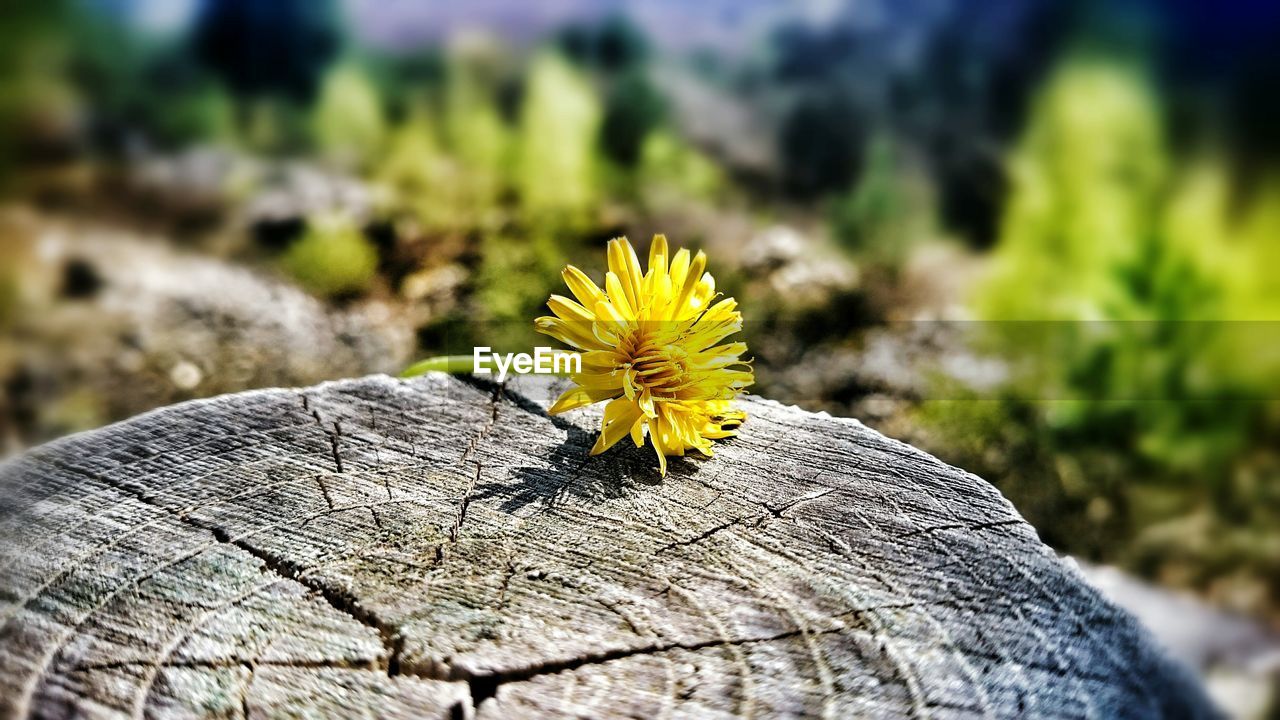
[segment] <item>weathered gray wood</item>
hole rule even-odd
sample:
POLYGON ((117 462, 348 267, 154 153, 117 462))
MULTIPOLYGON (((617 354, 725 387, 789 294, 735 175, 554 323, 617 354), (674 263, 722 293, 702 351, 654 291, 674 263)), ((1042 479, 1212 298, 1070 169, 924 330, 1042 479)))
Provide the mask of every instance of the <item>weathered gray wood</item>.
POLYGON ((801 715, 840 717, 969 716, 1157 717, 1214 714, 1192 677, 1158 650, 1146 632, 1055 556, 987 483, 862 426, 751 397, 742 437, 720 443, 714 460, 675 460, 667 478, 658 477, 649 451, 630 448, 588 458, 599 414, 590 409, 551 419, 542 411, 559 390, 553 382, 522 379, 501 387, 434 374, 410 382, 376 376, 300 390, 255 391, 177 405, 35 449, 0 469, 0 622, 0 694, 5 715, 263 716, 361 713, 400 717, 471 716, 703 717, 801 715))

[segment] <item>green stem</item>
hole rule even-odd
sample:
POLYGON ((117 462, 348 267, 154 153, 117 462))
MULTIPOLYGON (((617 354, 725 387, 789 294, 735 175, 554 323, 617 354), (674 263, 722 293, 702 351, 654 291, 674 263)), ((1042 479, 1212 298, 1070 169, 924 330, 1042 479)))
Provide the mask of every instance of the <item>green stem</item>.
POLYGON ((405 378, 414 377, 428 372, 437 371, 452 374, 465 374, 474 372, 474 358, 470 355, 451 355, 430 357, 412 364, 401 373, 400 377, 405 378))
MULTIPOLYGON (((400 373, 400 378, 410 378, 434 371, 457 375, 474 373, 474 357, 470 355, 450 355, 430 357, 414 363, 400 373)), ((570 373, 556 372, 554 373, 542 373, 561 377, 569 377, 570 373)), ((496 368, 490 362, 489 366, 492 371, 496 372, 496 368)), ((511 375, 520 374, 510 370, 511 375)))

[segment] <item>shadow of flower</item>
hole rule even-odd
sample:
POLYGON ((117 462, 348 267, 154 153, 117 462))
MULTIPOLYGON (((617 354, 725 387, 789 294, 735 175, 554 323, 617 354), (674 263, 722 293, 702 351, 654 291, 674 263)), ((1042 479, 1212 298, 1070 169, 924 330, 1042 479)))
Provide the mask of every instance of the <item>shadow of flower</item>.
MULTIPOLYGON (((556 428, 566 433, 565 440, 554 448, 548 456, 546 465, 518 467, 507 481, 478 484, 472 497, 476 500, 500 498, 499 510, 516 513, 532 505, 540 505, 547 512, 573 498, 585 502, 595 502, 625 497, 630 494, 661 485, 662 481, 652 447, 648 443, 638 449, 627 439, 599 456, 589 455, 597 434, 587 431, 562 417, 550 416, 540 404, 505 386, 500 391, 503 397, 527 412, 547 418, 556 428)), ((688 459, 676 457, 668 460, 668 476, 674 478, 690 475, 698 471, 697 465, 688 459)), ((479 386, 492 388, 487 381, 470 379, 479 386)))

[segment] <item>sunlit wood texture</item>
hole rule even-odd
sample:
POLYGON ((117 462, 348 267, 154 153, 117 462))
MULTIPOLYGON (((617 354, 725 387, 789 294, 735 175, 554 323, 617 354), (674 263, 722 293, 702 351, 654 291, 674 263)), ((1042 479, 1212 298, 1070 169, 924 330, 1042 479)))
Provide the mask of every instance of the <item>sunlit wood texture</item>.
POLYGON ((304 389, 255 391, 177 405, 38 448, 0 469, 3 628, 0 632, 0 715, 266 716, 368 713, 404 717, 632 716, 646 718, 802 715, 839 717, 970 716, 1154 717, 1208 715, 1212 712, 1191 677, 1164 657, 1148 634, 1050 551, 988 483, 860 425, 750 397, 742 437, 720 443, 714 460, 678 459, 661 479, 648 449, 620 448, 590 459, 599 409, 551 419, 543 410, 561 387, 544 380, 521 380, 506 387, 434 374, 409 382, 376 376, 304 389))

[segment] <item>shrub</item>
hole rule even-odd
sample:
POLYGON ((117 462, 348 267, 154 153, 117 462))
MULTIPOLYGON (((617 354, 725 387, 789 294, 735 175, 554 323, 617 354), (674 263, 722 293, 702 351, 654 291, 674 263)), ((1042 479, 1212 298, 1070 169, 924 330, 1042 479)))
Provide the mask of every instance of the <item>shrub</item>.
POLYGON ((347 221, 312 219, 305 234, 289 247, 282 259, 283 269, 308 290, 321 296, 338 297, 357 294, 368 289, 377 270, 378 258, 376 249, 364 235, 347 221))

